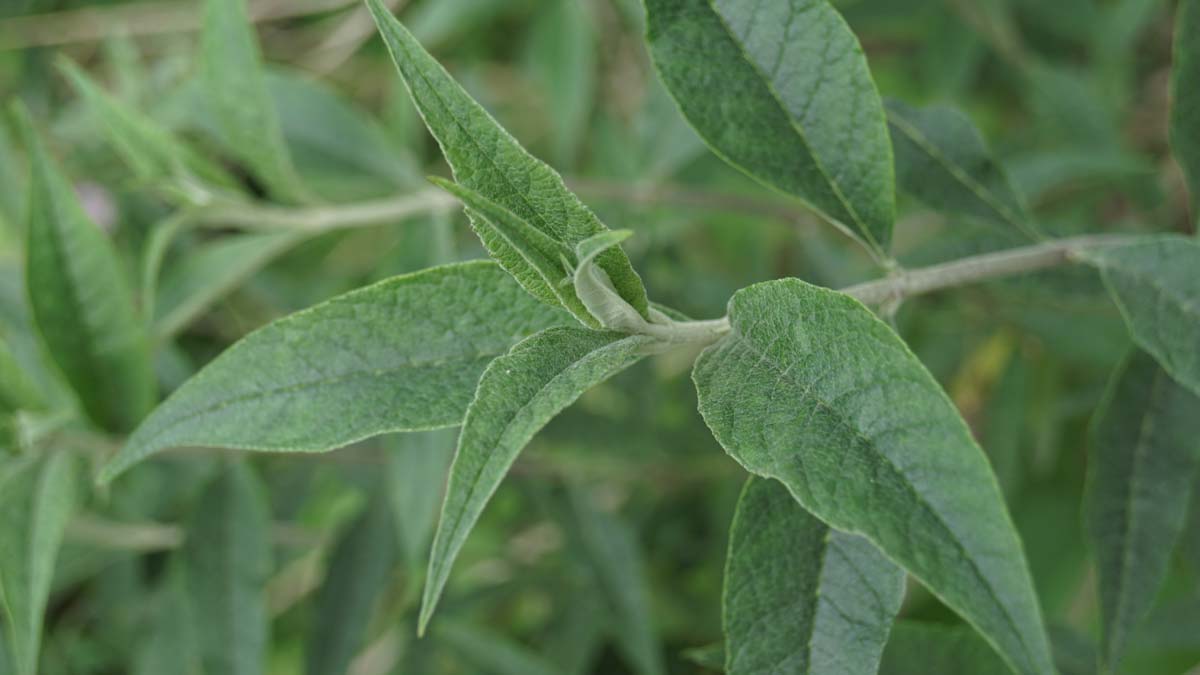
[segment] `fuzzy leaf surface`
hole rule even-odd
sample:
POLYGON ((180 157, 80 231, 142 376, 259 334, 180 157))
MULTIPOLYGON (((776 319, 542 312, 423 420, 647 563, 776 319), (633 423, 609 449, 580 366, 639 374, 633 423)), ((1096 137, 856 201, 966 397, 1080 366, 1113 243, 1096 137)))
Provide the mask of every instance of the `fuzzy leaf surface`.
POLYGON ((1040 612, 1020 542, 986 458, 943 390, 897 335, 855 299, 793 279, 751 285, 734 295, 728 308, 733 332, 701 354, 694 371, 701 414, 724 448, 753 474, 780 480, 809 512, 838 530, 862 534, 979 629, 1020 674, 1053 673, 1040 612))

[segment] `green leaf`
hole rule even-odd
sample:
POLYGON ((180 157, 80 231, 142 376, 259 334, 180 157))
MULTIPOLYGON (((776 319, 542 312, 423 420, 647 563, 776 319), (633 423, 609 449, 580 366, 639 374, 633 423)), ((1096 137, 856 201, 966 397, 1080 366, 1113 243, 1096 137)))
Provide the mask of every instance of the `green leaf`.
POLYGON ((769 186, 801 198, 882 255, 890 242, 895 208, 892 151, 883 107, 860 45, 840 14, 825 0, 790 0, 782 3, 765 0, 646 0, 648 41, 659 75, 692 125, 719 156, 769 186))
POLYGON ((539 11, 531 30, 527 56, 528 69, 538 83, 545 98, 544 112, 548 117, 550 143, 555 161, 567 167, 574 163, 594 104, 597 65, 594 23, 586 3, 579 0, 553 0, 539 11))
MULTIPOLYGON (((430 131, 438 141, 458 183, 488 198, 568 247, 607 229, 583 203, 566 188, 559 174, 524 150, 484 109, 467 94, 378 0, 367 1, 399 72, 430 131)), ((648 304, 643 284, 620 248, 613 248, 598 260, 623 298, 644 316, 648 316, 648 304)), ((521 269, 521 256, 489 227, 473 221, 481 239, 495 258, 508 270, 521 269)), ((513 271, 534 295, 548 302, 556 302, 554 292, 513 271)))
POLYGON ((1200 303, 1200 243, 1174 234, 1141 238, 1126 245, 1094 249, 1083 254, 1086 260, 1100 268, 1104 280, 1115 300, 1137 344, 1156 358, 1172 377, 1195 393, 1200 393, 1200 303))
POLYGON ((225 145, 264 185, 270 194, 278 200, 288 202, 305 201, 305 191, 296 175, 283 137, 277 112, 267 90, 259 50, 252 25, 248 19, 245 0, 205 0, 204 19, 201 41, 201 67, 206 95, 225 145))
POLYGON ((895 150, 896 176, 900 187, 935 210, 973 217, 1008 231, 1017 231, 1036 239, 1029 214, 1003 169, 993 158, 982 136, 968 117, 954 108, 940 106, 918 109, 894 100, 887 103, 888 121, 895 150))
POLYGON ((456 557, 478 517, 521 450, 544 425, 586 391, 641 359, 652 338, 561 327, 545 330, 514 346, 508 354, 493 361, 484 372, 464 421, 447 486, 447 490, 434 540, 420 616, 421 630, 428 624, 456 557))
POLYGON ((807 510, 836 529, 862 534, 978 628, 1019 673, 1052 673, 1049 650, 1022 548, 988 462, 942 389, 896 334, 855 299, 793 279, 754 285, 735 294, 728 305, 732 332, 701 355, 694 370, 701 414, 724 448, 752 473, 782 481, 807 510))
POLYGON ((1173 153, 1183 168, 1192 196, 1193 219, 1200 227, 1200 40, 1196 39, 1200 31, 1200 0, 1181 0, 1176 16, 1171 91, 1170 136, 1173 153))
POLYGON ((111 242, 87 216, 66 177, 52 164, 28 119, 27 112, 20 115, 31 164, 25 275, 33 317, 47 350, 75 392, 88 416, 106 431, 129 431, 152 406, 155 392, 149 352, 141 321, 136 314, 130 289, 111 242))
POLYGON ((882 658, 878 675, 1010 675, 1011 671, 1005 663, 976 632, 965 626, 951 626, 902 621, 894 626, 882 658))
POLYGON ((322 452, 385 432, 445 427, 460 423, 481 372, 490 361, 530 333, 571 320, 563 313, 533 301, 498 266, 483 261, 439 267, 379 282, 279 320, 243 338, 176 391, 134 433, 101 473, 101 480, 107 482, 139 460, 173 446, 204 446, 282 452, 322 452))
POLYGON ((397 553, 396 529, 385 493, 379 489, 361 514, 340 537, 336 544, 322 585, 316 600, 315 622, 308 643, 306 673, 310 675, 342 675, 364 643, 368 626, 378 602, 385 592, 397 553))
POLYGON ((226 675, 256 675, 263 673, 269 629, 265 598, 265 585, 272 568, 269 510, 263 488, 250 468, 242 462, 226 466, 201 493, 187 528, 186 541, 181 555, 189 603, 194 613, 195 630, 204 672, 226 675))
POLYGON ((393 520, 397 528, 400 547, 410 570, 418 572, 428 553, 429 541, 441 501, 450 463, 453 457, 458 428, 388 435, 383 441, 387 455, 388 491, 393 511, 393 520))
POLYGON ((25 371, 6 339, 0 336, 0 411, 10 412, 18 410, 36 410, 45 407, 45 398, 37 385, 25 371))
POLYGON ((558 673, 553 664, 524 647, 490 631, 465 623, 451 621, 440 624, 435 633, 437 639, 451 647, 455 655, 475 668, 471 671, 489 675, 554 675, 558 673))
POLYGON ((57 555, 69 517, 74 507, 76 485, 71 457, 63 453, 54 453, 42 459, 24 460, 2 467, 0 475, 0 605, 8 637, 8 649, 15 675, 36 675, 45 612, 57 555))
POLYGON ((200 666, 198 648, 193 628, 195 621, 190 608, 181 566, 177 558, 172 560, 156 593, 153 610, 150 616, 148 629, 134 659, 133 675, 161 675, 165 673, 177 673, 181 675, 197 675, 200 666))
POLYGON ((755 675, 784 672, 799 675, 833 673, 875 675, 890 628, 904 595, 905 574, 863 537, 835 531, 808 513, 780 482, 751 477, 743 489, 731 527, 722 606, 727 650, 724 670, 732 675, 755 675))
POLYGON ((1150 356, 1138 350, 1119 367, 1093 424, 1085 499, 1088 530, 1096 557, 1103 630, 1103 660, 1115 668, 1133 632, 1152 607, 1158 590, 1163 585, 1173 550, 1181 534, 1189 510, 1191 490, 1200 462, 1200 398, 1172 380, 1150 356))

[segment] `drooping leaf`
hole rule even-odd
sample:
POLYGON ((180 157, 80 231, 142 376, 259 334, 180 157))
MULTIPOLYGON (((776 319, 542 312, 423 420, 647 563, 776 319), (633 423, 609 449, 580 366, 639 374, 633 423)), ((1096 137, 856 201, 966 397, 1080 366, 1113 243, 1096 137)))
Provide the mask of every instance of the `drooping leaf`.
POLYGON ((181 552, 184 578, 204 673, 220 673, 224 675, 258 675, 264 672, 269 626, 265 600, 265 585, 272 568, 269 512, 263 488, 250 468, 241 462, 224 468, 201 493, 187 528, 185 545, 181 552))
POLYGON ((483 509, 523 447, 551 419, 589 389, 641 359, 651 338, 565 327, 546 329, 513 347, 509 353, 493 361, 484 372, 464 420, 433 545, 420 616, 422 630, 428 622, 448 578, 452 564, 483 509))
POLYGON ((894 100, 887 103, 888 122, 895 151, 896 176, 899 186, 934 209, 973 217, 1007 230, 1024 233, 1036 238, 1026 208, 1001 167, 993 158, 982 136, 968 117, 958 110, 943 106, 918 109, 894 100))
POLYGON ((837 10, 826 0, 712 0, 646 0, 648 41, 659 75, 689 121, 719 156, 766 184, 802 199, 882 254, 890 243, 895 207, 892 151, 883 107, 859 43, 837 10))
MULTIPOLYGON (((559 174, 524 150, 484 109, 467 94, 378 0, 367 1, 399 72, 431 132, 438 141, 459 183, 509 210, 570 249, 582 240, 606 230, 596 216, 565 186, 559 174)), ((613 248, 598 260, 623 298, 645 316, 648 303, 642 282, 620 248, 613 248)), ((508 270, 520 269, 520 256, 494 230, 476 220, 474 226, 491 253, 508 270)), ((555 303, 553 292, 526 276, 517 276, 536 297, 555 303)))
POLYGON ((733 332, 701 354, 694 371, 701 414, 724 448, 752 473, 782 481, 807 510, 836 529, 863 534, 979 629, 1020 674, 1051 674, 1050 655, 1035 594, 1018 538, 987 460, 942 389, 896 334, 855 299, 790 278, 754 285, 735 294, 728 308, 733 332))
POLYGON ((733 675, 765 675, 770 673, 874 675, 904 593, 904 572, 862 537, 832 530, 805 510, 781 483, 751 476, 741 494, 731 529, 722 603, 726 648, 725 671, 733 675))
POLYGON ((445 427, 460 423, 480 374, 491 359, 506 352, 513 343, 541 329, 571 321, 568 315, 530 299, 499 267, 486 261, 443 266, 387 280, 344 295, 272 323, 241 340, 187 382, 150 415, 103 470, 101 480, 110 480, 139 460, 168 448, 189 445, 286 452, 322 452, 384 432, 445 427))
POLYGON ((225 147, 253 173, 276 199, 287 202, 303 201, 305 194, 293 167, 283 136, 277 112, 267 90, 258 45, 246 10, 246 0, 205 0, 200 60, 206 99, 212 110, 225 147))
POLYGON ((1200 31, 1200 0, 1181 0, 1176 17, 1171 90, 1170 136, 1173 153, 1183 168, 1191 191, 1193 220, 1200 226, 1200 40, 1196 39, 1200 31))
POLYGON ((1172 380, 1153 358, 1138 350, 1119 367, 1092 428, 1085 499, 1088 530, 1097 561, 1097 585, 1101 601, 1104 661, 1115 668, 1134 630, 1149 611, 1165 579, 1170 558, 1184 526, 1190 503, 1191 491, 1200 461, 1200 398, 1172 380))
POLYGON ((367 629, 377 603, 384 594, 397 553, 396 531, 390 506, 383 491, 379 490, 336 543, 316 603, 316 617, 308 642, 306 669, 307 675, 342 675, 365 641, 367 629))
POLYGON ((425 560, 438 509, 441 502, 449 466, 454 452, 458 429, 453 428, 430 431, 388 435, 383 441, 387 455, 388 489, 401 550, 409 569, 416 572, 425 560))
POLYGON ((554 665, 527 648, 491 631, 469 624, 453 621, 440 624, 434 634, 438 641, 446 643, 452 648, 456 656, 472 666, 472 671, 487 675, 558 675, 554 665))
POLYGON ((45 613, 57 556, 75 500, 75 480, 71 458, 63 453, 54 453, 42 459, 19 460, 0 469, 0 607, 7 636, 7 646, 15 675, 36 675, 45 613))
POLYGON ((884 652, 879 675, 966 675, 1010 675, 1011 671, 1005 663, 976 632, 965 626, 952 626, 901 621, 894 626, 884 652))
POLYGON ((25 274, 32 314, 46 347, 92 421, 110 431, 126 431, 132 428, 152 406, 154 395, 150 358, 142 323, 135 311, 131 292, 111 242, 87 216, 66 177, 53 165, 26 116, 22 115, 25 140, 32 161, 28 214, 25 274))
POLYGON ((1143 238, 1126 245, 1094 249, 1084 253, 1085 259, 1100 268, 1105 281, 1129 327, 1134 340, 1140 347, 1155 357, 1168 373, 1181 384, 1200 395, 1200 303, 1200 276, 1196 272, 1200 267, 1200 243, 1180 236, 1165 235, 1143 238))

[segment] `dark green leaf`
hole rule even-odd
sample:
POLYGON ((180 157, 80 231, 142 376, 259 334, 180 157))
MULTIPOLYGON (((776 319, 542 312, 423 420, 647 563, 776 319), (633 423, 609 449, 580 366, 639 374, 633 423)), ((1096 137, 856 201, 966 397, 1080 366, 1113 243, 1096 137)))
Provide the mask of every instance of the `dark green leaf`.
POLYGON ((649 45, 660 75, 687 118, 718 155, 768 185, 806 200, 831 220, 847 228, 881 254, 890 243, 894 214, 894 181, 892 152, 883 107, 860 45, 840 14, 825 0, 711 0, 646 0, 649 45))
POLYGON ((1097 562, 1098 583, 1103 621, 1104 661, 1115 668, 1133 632, 1151 608, 1165 578, 1172 553, 1182 531, 1190 504, 1191 490, 1200 461, 1200 398, 1173 381, 1150 356, 1138 350, 1119 367, 1092 428, 1086 497, 1086 520, 1097 562))
POLYGON ((136 314, 130 289, 110 240, 87 216, 66 177, 53 165, 26 116, 22 115, 25 140, 31 159, 31 179, 28 212, 25 278, 33 317, 48 351, 77 395, 89 418, 109 431, 127 431, 137 424, 153 404, 154 394, 149 352, 141 320, 136 314))
POLYGON ((753 477, 748 480, 740 498, 731 529, 722 606, 727 651, 724 670, 732 675, 765 675, 769 673, 875 675, 889 631, 904 595, 904 573, 863 537, 835 531, 808 513, 780 482, 753 477))
POLYGON ((651 338, 562 327, 545 330, 514 346, 508 354, 493 361, 480 378, 475 397, 467 411, 447 486, 447 492, 435 535, 421 610, 421 628, 428 623, 457 555, 480 514, 524 446, 551 419, 589 389, 643 358, 651 338))
MULTIPOLYGON (((459 184, 477 192, 510 211, 569 248, 607 228, 566 188, 559 174, 527 153, 484 109, 467 94, 378 0, 367 0, 397 68, 431 132, 439 142, 459 184)), ((598 261, 624 299, 646 317, 648 310, 645 288, 623 252, 616 248, 606 252, 598 261)), ((492 229, 476 220, 474 224, 485 245, 507 270, 520 269, 520 256, 492 229)), ((552 291, 525 274, 517 276, 531 293, 548 302, 557 302, 552 291)))
POLYGON ((242 339, 181 387, 144 422, 103 470, 102 480, 110 480, 137 461, 167 448, 191 445, 285 452, 322 452, 385 432, 435 428, 460 424, 483 367, 518 340, 544 328, 571 320, 566 314, 534 301, 494 263, 475 262, 444 266, 394 278, 346 294, 273 323, 242 339))
POLYGON ((228 675, 258 675, 264 672, 269 626, 265 601, 265 584, 272 568, 269 513, 263 488, 249 466, 239 463, 226 466, 201 494, 187 528, 186 542, 181 554, 187 592, 195 623, 194 628, 205 673, 228 675))
POLYGON ((1183 168, 1191 191, 1193 218, 1200 226, 1200 38, 1200 0, 1181 0, 1176 17, 1173 65, 1171 83, 1171 100, 1170 135, 1173 153, 1183 168))
POLYGON ((726 450, 752 473, 780 480, 811 513, 839 530, 863 534, 979 629, 1021 674, 1051 674, 1050 655, 1037 602, 1020 543, 987 460, 942 389, 893 331, 853 298, 788 279, 754 285, 735 294, 729 305, 732 333, 700 355, 694 373, 702 416, 726 450))
POLYGON ((894 626, 883 656, 878 675, 1010 675, 1011 671, 1004 662, 976 632, 965 626, 949 626, 901 621, 894 626))

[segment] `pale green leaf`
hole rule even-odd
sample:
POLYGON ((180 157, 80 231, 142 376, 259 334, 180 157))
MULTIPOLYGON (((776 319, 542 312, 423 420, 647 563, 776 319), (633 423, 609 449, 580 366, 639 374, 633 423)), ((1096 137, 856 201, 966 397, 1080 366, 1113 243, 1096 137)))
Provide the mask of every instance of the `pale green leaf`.
MULTIPOLYGON (((438 141, 458 183, 490 199, 570 248, 586 238, 604 231, 605 227, 589 209, 567 189, 558 173, 531 155, 455 82, 378 0, 367 1, 397 68, 428 128, 438 141)), ((615 248, 602 255, 598 263, 609 275, 622 297, 645 316, 647 311, 646 291, 622 250, 615 248)), ((493 232, 476 224, 477 230, 488 249, 508 270, 520 266, 519 254, 493 232)), ((549 302, 555 297, 542 289, 530 291, 549 302)), ((532 280, 521 276, 522 283, 528 288, 532 280)))
POLYGON ((553 0, 540 10, 531 29, 527 57, 528 69, 539 84, 545 99, 544 111, 548 118, 550 145, 556 162, 568 166, 574 163, 593 107, 596 82, 596 38, 592 20, 585 0, 553 0))
POLYGON ((782 481, 808 511, 838 530, 862 534, 978 628, 1019 673, 1044 675, 1052 672, 1047 639, 1022 548, 986 458, 942 389, 896 334, 855 299, 793 279, 754 285, 735 294, 728 308, 733 332, 701 354, 694 371, 701 414, 724 448, 752 473, 782 481))
POLYGON ((894 626, 882 658, 879 675, 1009 675, 1011 671, 1004 662, 976 632, 965 626, 952 626, 901 621, 894 626))
POLYGON ((305 194, 293 167, 283 136, 278 115, 268 92, 254 29, 247 16, 246 0, 205 0, 203 28, 201 38, 201 61, 204 89, 226 149, 233 154, 260 180, 274 198, 287 202, 304 201, 305 194))
POLYGON ((494 263, 474 262, 440 267, 379 282, 276 321, 242 339, 177 390, 134 433, 102 472, 101 480, 109 480, 143 458, 173 446, 203 446, 283 452, 322 452, 385 432, 445 427, 460 423, 481 372, 489 362, 519 340, 539 330, 572 320, 564 313, 534 301, 494 263))
POLYGON ((994 160, 982 136, 968 117, 954 108, 940 106, 918 109, 897 101, 888 101, 887 111, 895 152, 897 182, 901 188, 936 210, 973 217, 1007 230, 1023 233, 1036 238, 1029 214, 1002 167, 994 160))
POLYGON ((1176 16, 1171 88, 1170 136, 1173 153, 1183 168, 1192 196, 1193 220, 1200 226, 1200 38, 1200 0, 1181 0, 1176 16))
POLYGON ((450 646, 457 657, 472 666, 472 672, 488 675, 559 675, 554 665, 529 649, 483 628, 455 621, 449 621, 439 625, 434 634, 437 640, 450 646))
POLYGON ((1180 236, 1164 235, 1143 238, 1126 245, 1094 249, 1083 254, 1087 260, 1100 268, 1105 281, 1129 327, 1134 340, 1140 347, 1154 356, 1172 377, 1195 393, 1200 393, 1200 303, 1200 243, 1180 236))
POLYGON ((1182 532, 1190 504, 1191 490, 1200 462, 1200 398, 1175 382, 1150 356, 1138 350, 1118 368, 1091 430, 1085 517, 1097 563, 1097 583, 1101 604, 1104 661, 1113 667, 1119 662, 1131 635, 1152 607, 1157 593, 1164 582, 1174 547, 1182 532))
POLYGON ((269 512, 265 492, 251 469, 242 462, 226 466, 201 493, 187 527, 185 545, 181 552, 184 578, 204 673, 227 675, 259 675, 264 672, 269 626, 265 598, 265 585, 272 568, 269 512))
POLYGON ((464 421, 447 486, 447 490, 434 540, 422 605, 420 626, 425 628, 448 578, 452 564, 480 514, 521 450, 542 427, 587 390, 638 361, 644 354, 650 338, 564 327, 545 330, 514 346, 508 354, 493 361, 484 372, 464 421))
POLYGON ((882 254, 890 242, 895 209, 893 156, 883 106, 859 43, 837 10, 825 0, 646 0, 648 41, 659 75, 687 118, 717 155, 768 185, 801 198, 882 254))
POLYGON ((45 406, 45 397, 35 382, 25 371, 7 340, 0 336, 0 411, 10 412, 18 410, 36 410, 45 406))
POLYGON ((748 480, 739 501, 731 528, 722 606, 727 651, 724 670, 732 675, 809 674, 875 675, 889 630, 904 596, 904 572, 888 560, 865 538, 833 530, 809 514, 780 482, 753 477, 748 480))
POLYGON ((418 572, 428 553, 429 541, 441 502, 450 463, 453 457, 458 428, 388 435, 383 441, 387 457, 388 491, 401 550, 409 569, 418 572))
POLYGON ((62 453, 55 453, 43 459, 27 459, 5 466, 0 472, 0 606, 8 639, 7 646, 15 675, 36 675, 45 614, 56 559, 75 500, 76 485, 71 457, 62 453))
POLYGON ((142 322, 135 312, 132 294, 110 239, 87 217, 68 179, 53 165, 26 116, 22 115, 25 140, 31 159, 25 274, 33 318, 50 355, 74 390, 89 418, 109 431, 127 431, 137 424, 153 404, 155 394, 148 347, 142 322))
POLYGON ((307 675, 342 675, 365 641, 367 629, 379 600, 384 596, 397 555, 396 530, 390 505, 383 490, 379 490, 335 544, 322 585, 316 599, 314 623, 308 640, 306 671, 307 675))

